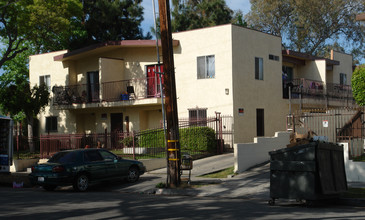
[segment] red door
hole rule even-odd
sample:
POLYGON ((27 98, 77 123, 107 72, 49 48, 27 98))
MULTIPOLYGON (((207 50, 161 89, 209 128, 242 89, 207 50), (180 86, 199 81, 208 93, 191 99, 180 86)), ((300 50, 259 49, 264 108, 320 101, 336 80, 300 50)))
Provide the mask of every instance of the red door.
MULTIPOLYGON (((160 97, 161 95, 160 83, 158 74, 155 72, 163 72, 163 65, 161 64, 159 65, 155 65, 147 66, 147 97, 160 97)), ((163 75, 162 77, 162 85, 163 83, 163 75)))

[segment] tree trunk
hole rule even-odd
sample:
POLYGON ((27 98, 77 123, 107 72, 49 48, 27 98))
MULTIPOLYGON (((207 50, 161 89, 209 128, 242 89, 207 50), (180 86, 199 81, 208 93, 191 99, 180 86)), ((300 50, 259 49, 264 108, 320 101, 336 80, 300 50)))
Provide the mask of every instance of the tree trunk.
POLYGON ((28 117, 28 139, 29 149, 31 153, 35 152, 35 150, 33 140, 33 125, 34 121, 33 117, 28 117))

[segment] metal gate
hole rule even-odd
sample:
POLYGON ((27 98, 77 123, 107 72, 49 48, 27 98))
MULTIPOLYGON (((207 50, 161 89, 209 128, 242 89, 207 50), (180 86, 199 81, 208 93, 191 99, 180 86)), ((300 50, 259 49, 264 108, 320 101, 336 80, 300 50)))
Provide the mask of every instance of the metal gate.
POLYGON ((300 134, 305 134, 309 131, 313 131, 318 136, 323 136, 327 137, 329 142, 350 142, 350 150, 349 155, 356 157, 362 155, 364 151, 364 135, 365 135, 363 123, 364 123, 364 108, 344 108, 342 109, 309 109, 295 112, 293 115, 288 117, 288 129, 300 134))

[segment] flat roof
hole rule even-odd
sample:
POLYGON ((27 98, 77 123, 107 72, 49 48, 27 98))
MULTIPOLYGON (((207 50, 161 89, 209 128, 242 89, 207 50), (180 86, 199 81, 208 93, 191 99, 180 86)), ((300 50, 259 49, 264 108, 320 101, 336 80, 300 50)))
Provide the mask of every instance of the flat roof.
POLYGON ((304 53, 290 50, 282 50, 283 60, 283 62, 291 62, 293 63, 305 65, 305 61, 324 60, 326 61, 326 65, 339 65, 340 63, 339 61, 333 60, 326 58, 321 57, 313 56, 309 54, 304 53))
MULTIPOLYGON (((54 57, 54 61, 63 61, 72 59, 76 59, 81 56, 88 54, 91 54, 104 52, 112 50, 117 48, 124 47, 156 47, 156 40, 124 40, 120 41, 110 41, 102 43, 100 43, 92 45, 86 47, 71 51, 65 53, 54 57)), ((179 41, 177 40, 173 40, 173 46, 177 46, 179 45, 179 41)), ((161 40, 159 40, 158 42, 159 48, 161 45, 161 40)))

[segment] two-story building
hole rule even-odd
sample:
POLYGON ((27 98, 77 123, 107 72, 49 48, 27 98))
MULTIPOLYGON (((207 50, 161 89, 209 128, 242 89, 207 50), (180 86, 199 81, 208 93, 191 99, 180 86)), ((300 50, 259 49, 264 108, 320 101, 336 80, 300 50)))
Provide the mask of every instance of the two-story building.
MULTIPOLYGON (((243 27, 229 24, 219 26, 188 31, 173 34, 178 113, 179 117, 188 117, 192 119, 204 118, 217 112, 233 116, 234 143, 251 142, 254 136, 272 136, 274 132, 286 130, 286 118, 290 108, 302 108, 307 103, 325 106, 339 106, 328 99, 320 101, 316 99, 310 100, 301 89, 307 88, 310 82, 317 82, 316 93, 327 94, 330 90, 327 85, 344 85, 340 88, 349 87, 351 78, 352 56, 334 52, 332 59, 317 58, 290 51, 282 51, 281 38, 243 27), (288 99, 287 83, 293 86, 291 94, 292 98, 288 99)), ((108 42, 73 51, 62 51, 30 56, 30 85, 45 83, 50 87, 52 100, 46 111, 38 116, 40 133, 100 133, 104 132, 142 130, 161 126, 162 115, 160 86, 156 71, 157 59, 156 40, 127 40, 115 42, 108 42)))

